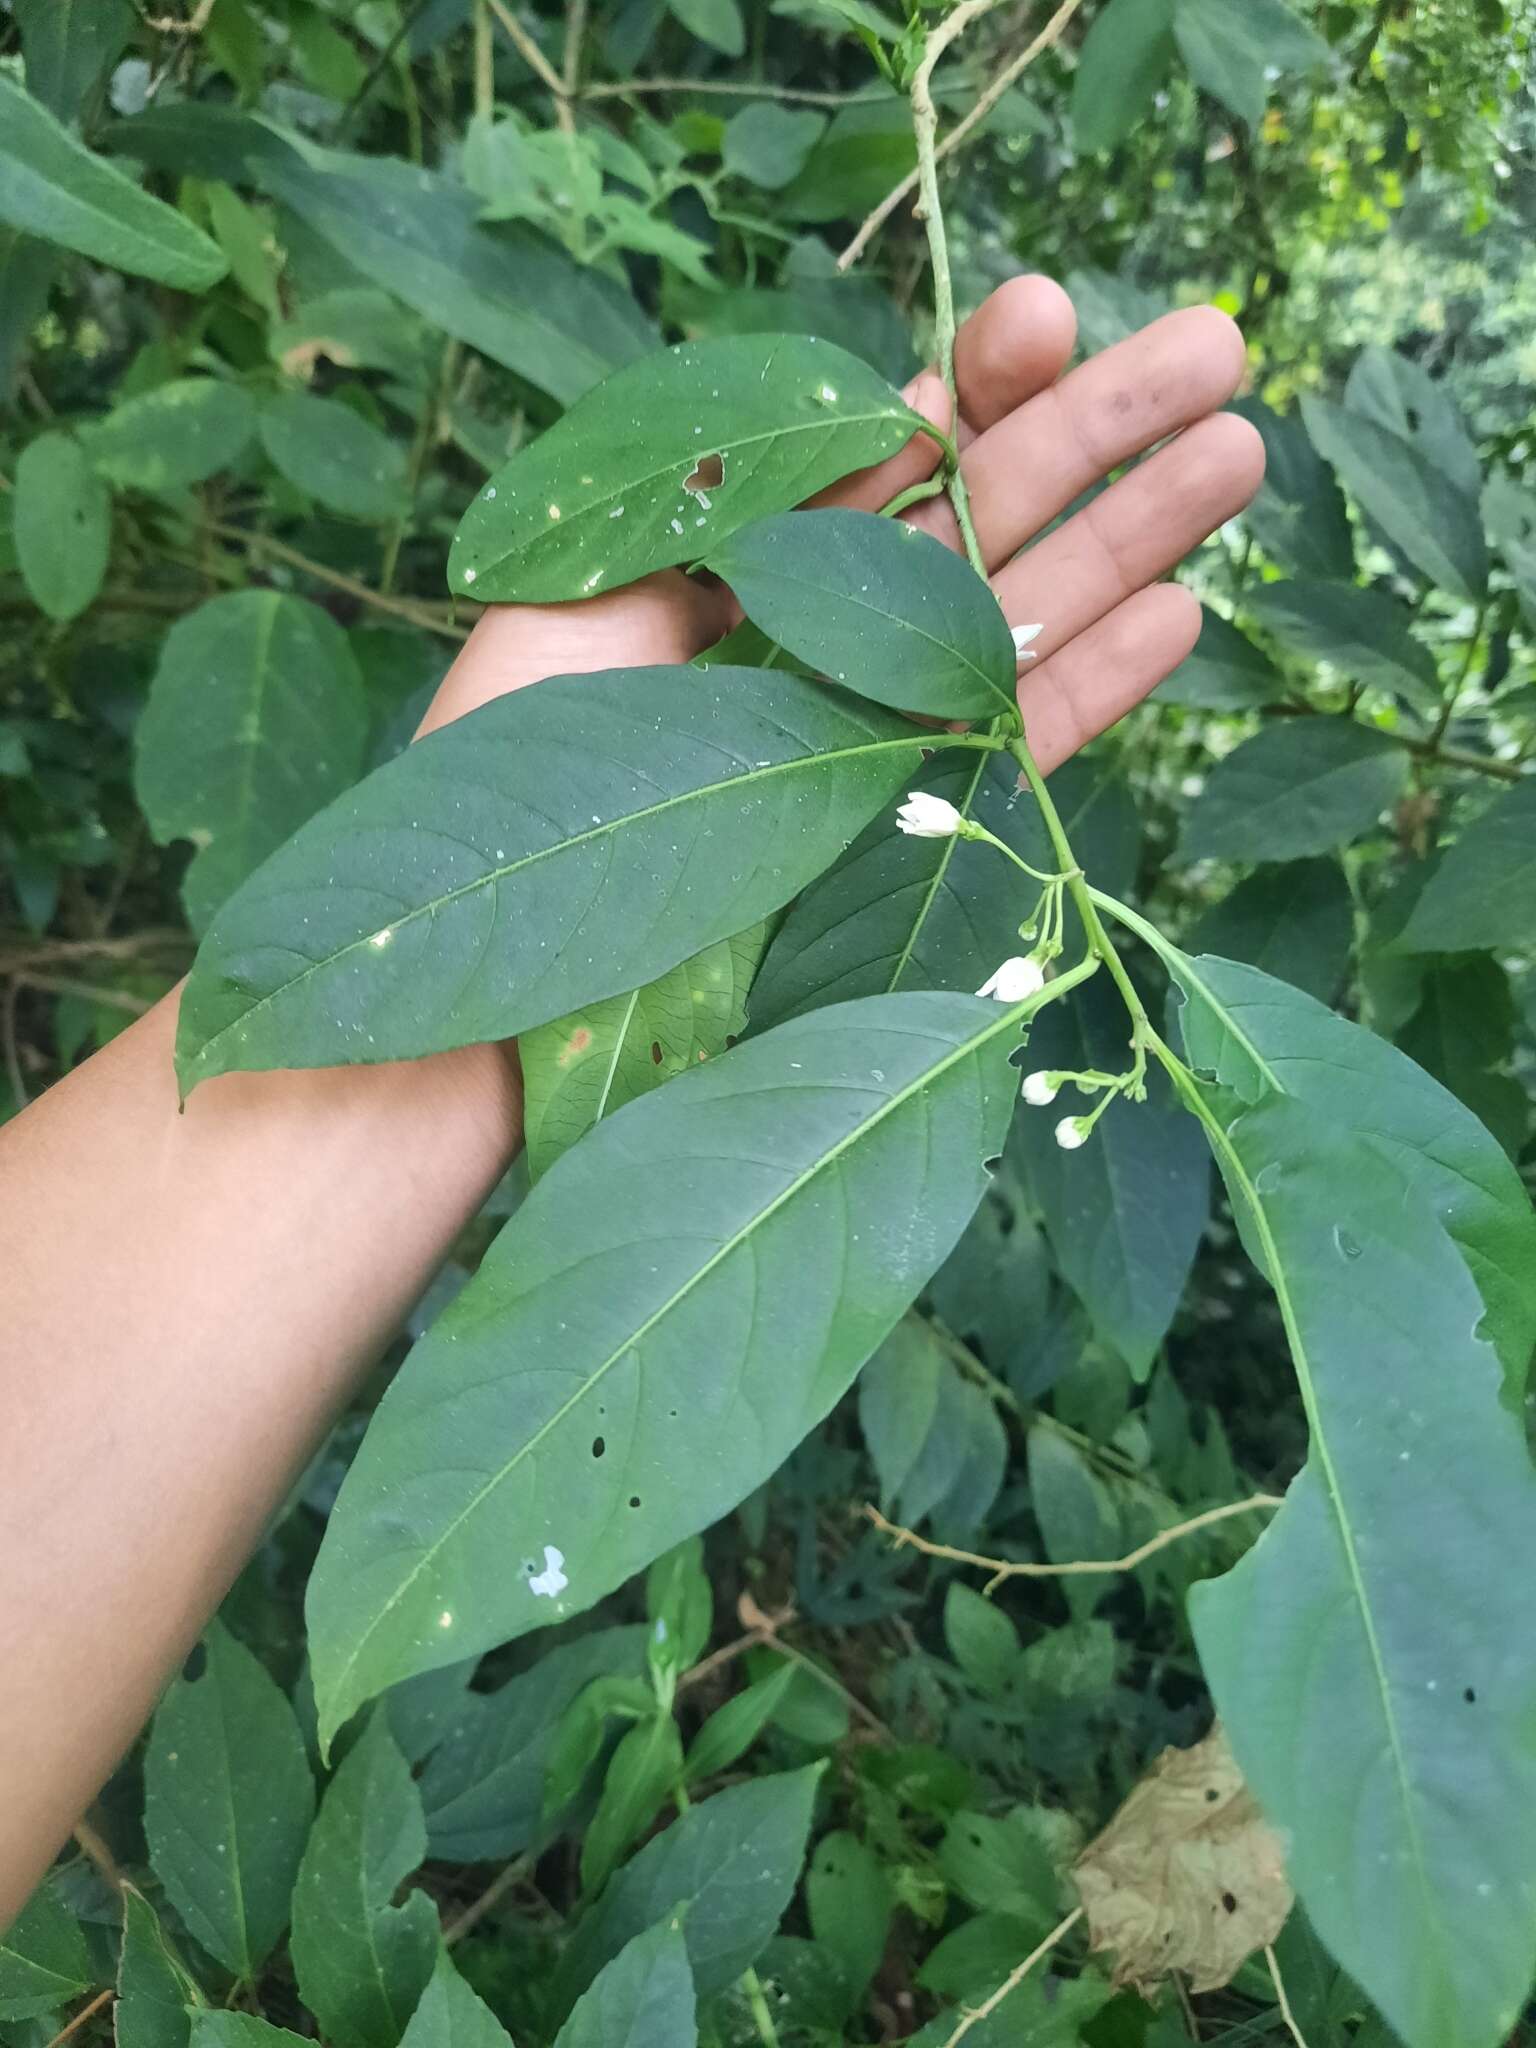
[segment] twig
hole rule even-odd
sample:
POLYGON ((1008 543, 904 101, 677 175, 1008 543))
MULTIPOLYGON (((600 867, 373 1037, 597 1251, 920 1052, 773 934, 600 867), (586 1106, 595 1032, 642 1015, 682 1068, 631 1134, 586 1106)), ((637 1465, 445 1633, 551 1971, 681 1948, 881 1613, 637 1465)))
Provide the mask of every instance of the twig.
POLYGON ((468 631, 450 620, 446 614, 424 604, 381 593, 355 579, 321 564, 273 537, 216 520, 208 521, 208 531, 251 551, 264 552, 373 607, 460 643, 468 638, 468 631))
MULTIPOLYGON (((1048 49, 1058 41, 1083 0, 1063 0, 1055 14, 1019 56, 1006 65, 936 149, 936 161, 941 161, 957 149, 1024 72, 1048 49)), ((895 210, 919 186, 919 172, 915 169, 895 187, 868 216, 838 259, 837 269, 843 272, 856 263, 875 234, 895 210)))
POLYGON ((956 2048, 970 2030, 997 2010, 1039 1962, 1059 1944, 1084 1915, 1080 1905, 1062 1921, 1024 1960, 983 2004, 966 2012, 959 2025, 944 2044, 944 2048, 956 2048))
POLYGON ((2 1042, 6 1075, 17 1112, 27 1106, 29 1097, 20 1063, 16 1026, 16 1004, 20 983, 14 978, 9 981, 0 997, 0 1042, 2 1042))
POLYGON ((477 118, 489 121, 494 111, 494 51, 491 33, 491 19, 485 0, 475 0, 473 25, 474 33, 474 111, 477 118))
POLYGON ((14 977, 19 984, 41 993, 59 996, 72 996, 107 1007, 117 1008, 135 1016, 144 1015, 152 1005, 151 1001, 128 992, 63 978, 23 972, 14 977))
POLYGON ((82 1818, 73 1830, 75 1842, 103 1879, 112 1889, 121 1891, 124 1883, 123 1873, 106 1841, 88 1818, 82 1818))
POLYGON ((19 949, 9 954, 0 949, 0 974, 11 974, 65 960, 85 958, 130 959, 167 951, 183 954, 192 952, 195 943, 187 931, 168 928, 114 938, 59 939, 36 942, 27 935, 14 936, 0 933, 0 948, 9 936, 19 949))
POLYGON ((564 83, 528 30, 520 23, 504 0, 486 0, 492 13, 524 61, 554 96, 557 120, 563 132, 570 134, 574 128, 572 112, 564 83))
POLYGON ((724 81, 694 78, 661 77, 599 82, 582 87, 581 99, 681 93, 769 98, 781 101, 833 108, 872 103, 889 97, 884 91, 839 92, 788 87, 769 81, 724 81))
POLYGON ((509 1863, 475 1900, 443 1930, 444 1945, 451 1947, 464 1937, 505 1894, 512 1889, 527 1872, 530 1858, 522 1856, 509 1863))
POLYGON ((889 1520, 871 1504, 866 1504, 864 1514, 876 1527, 893 1538, 898 1548, 908 1546, 930 1556, 989 1570, 993 1573, 984 1591, 989 1595, 998 1585, 1013 1577, 1041 1579, 1118 1573, 1134 1569, 1152 1556, 1196 1532, 1244 1514, 1283 1506, 1283 1497, 1259 1492, 1241 1501, 1212 1508, 1160 1532, 1124 1556, 1109 1560, 1077 1560, 1054 1563, 1000 1560, 925 1539, 889 1520))
POLYGON ((85 2007, 47 2044, 47 2048, 57 2048, 72 2036, 115 1995, 114 1990, 110 1987, 101 1992, 85 2007))
POLYGON ((562 76, 564 94, 567 101, 574 99, 578 89, 584 40, 589 9, 588 0, 567 0, 566 27, 563 53, 562 76))
POLYGON ((1266 1945, 1264 1952, 1275 1990, 1281 2017, 1297 2048, 1307 2048, 1307 2044, 1291 2009, 1273 1945, 1266 1945))

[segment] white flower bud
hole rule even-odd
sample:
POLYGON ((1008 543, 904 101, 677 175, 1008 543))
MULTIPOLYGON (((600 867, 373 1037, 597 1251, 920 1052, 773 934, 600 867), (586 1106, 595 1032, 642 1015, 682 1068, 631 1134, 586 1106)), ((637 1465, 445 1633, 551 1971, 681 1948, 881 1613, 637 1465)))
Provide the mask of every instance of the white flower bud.
POLYGON ((1037 658, 1031 650, 1031 644, 1043 631, 1043 623, 1036 623, 1012 628, 1012 635, 1018 660, 1022 662, 1037 658))
POLYGON ((1079 1117, 1068 1117, 1058 1122, 1054 1134, 1056 1143, 1064 1150, 1069 1151, 1079 1149, 1085 1144, 1088 1133, 1085 1127, 1086 1120, 1079 1117))
POLYGON ((1017 1003, 1039 992, 1045 987, 1045 977, 1040 964, 1032 958, 1014 956, 1004 961, 976 993, 980 996, 993 998, 1003 1003, 1017 1003))
POLYGON ((1025 1102, 1033 1107, 1045 1107, 1054 1102, 1059 1092, 1060 1083, 1053 1074, 1043 1071, 1037 1071, 1025 1076, 1022 1087, 1022 1095, 1025 1102))
POLYGON ((925 792, 912 792, 897 813, 897 826, 904 834, 927 838, 947 838, 955 835, 961 823, 961 814, 953 804, 944 799, 925 792))

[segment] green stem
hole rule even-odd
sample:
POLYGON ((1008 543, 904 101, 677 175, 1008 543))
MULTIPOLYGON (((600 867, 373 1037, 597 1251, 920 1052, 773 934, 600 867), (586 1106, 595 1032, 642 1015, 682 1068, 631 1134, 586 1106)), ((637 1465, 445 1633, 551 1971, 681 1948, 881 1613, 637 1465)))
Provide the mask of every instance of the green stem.
POLYGON ((752 2016, 763 2048, 780 2048, 779 2035, 760 1980, 754 1968, 748 1967, 741 1980, 752 2016))

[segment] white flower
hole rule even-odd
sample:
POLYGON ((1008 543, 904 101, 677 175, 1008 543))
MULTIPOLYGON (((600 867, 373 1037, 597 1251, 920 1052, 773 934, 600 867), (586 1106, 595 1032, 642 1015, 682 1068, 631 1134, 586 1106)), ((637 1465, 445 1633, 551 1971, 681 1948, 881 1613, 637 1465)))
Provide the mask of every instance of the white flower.
POLYGON ((897 826, 905 834, 927 838, 943 838, 955 836, 961 822, 961 815, 953 803, 925 792, 912 792, 897 813, 897 826))
POLYGON ((1025 1102, 1034 1107, 1045 1107, 1053 1103, 1059 1092, 1060 1083, 1051 1073, 1038 1071, 1025 1076, 1022 1088, 1022 1095, 1025 1102))
POLYGON ((1031 644, 1043 632, 1043 622, 1015 627, 1011 630, 1017 656, 1020 661, 1035 659, 1035 654, 1030 650, 1031 644))
POLYGON ((1016 1003, 1041 991, 1046 986, 1043 971, 1037 960, 1015 955, 1004 961, 976 993, 980 996, 993 998, 1003 1003, 1016 1003))
POLYGON ((1063 1150, 1069 1151, 1081 1148, 1084 1144, 1088 1135, 1085 1125, 1085 1119, 1077 1117, 1068 1117, 1060 1121, 1056 1126, 1054 1134, 1056 1142, 1063 1150))

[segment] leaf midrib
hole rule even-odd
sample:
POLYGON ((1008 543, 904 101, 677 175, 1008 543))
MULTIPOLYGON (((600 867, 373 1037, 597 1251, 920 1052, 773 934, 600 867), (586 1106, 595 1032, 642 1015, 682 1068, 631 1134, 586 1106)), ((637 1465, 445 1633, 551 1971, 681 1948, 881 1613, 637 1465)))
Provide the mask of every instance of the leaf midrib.
POLYGON ((592 1392, 608 1372, 781 1209, 913 1097, 942 1079, 953 1067, 974 1056, 1001 1034, 1015 1029, 1040 1002, 1038 994, 1001 1010, 996 1021, 972 1036, 936 1064, 927 1067, 806 1167, 773 1200, 757 1211, 679 1286, 586 1377, 582 1384, 480 1488, 421 1555, 359 1640, 329 1689, 334 1698, 374 1635, 402 1600, 415 1581, 487 1499, 592 1392))
POLYGON ((665 814, 668 810, 696 801, 706 801, 727 790, 739 790, 779 774, 819 768, 821 764, 934 745, 977 748, 985 743, 974 735, 942 735, 915 729, 911 737, 904 734, 849 747, 808 752, 764 769, 755 768, 723 780, 702 785, 559 840, 517 860, 493 867, 466 883, 409 910, 314 961, 249 1005, 239 1016, 206 1038, 191 1059, 204 1064, 212 1047, 310 979, 372 943, 382 930, 395 934, 426 916, 435 916, 477 890, 522 873, 545 860, 665 814))

